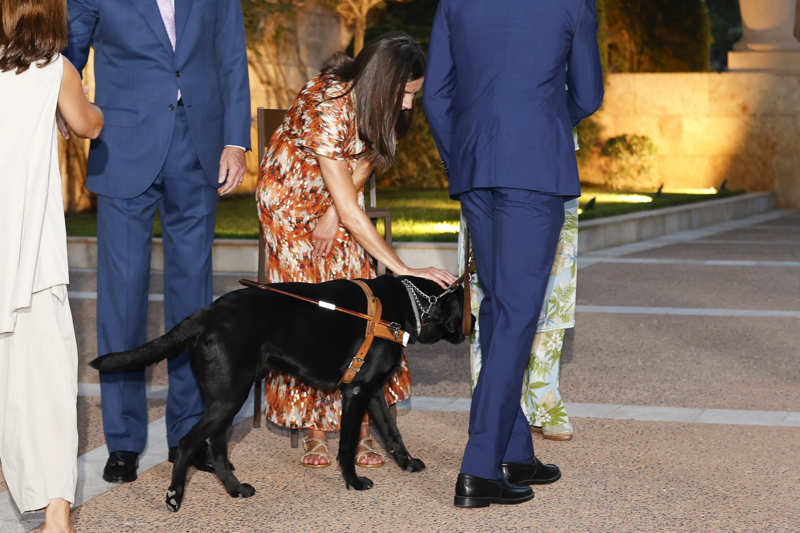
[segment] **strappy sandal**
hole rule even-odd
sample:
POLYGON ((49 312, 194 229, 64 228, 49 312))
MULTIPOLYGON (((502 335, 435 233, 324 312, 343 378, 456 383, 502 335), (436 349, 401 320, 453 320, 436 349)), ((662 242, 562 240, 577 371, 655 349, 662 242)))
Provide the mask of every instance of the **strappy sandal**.
POLYGON ((360 467, 371 468, 377 468, 384 465, 384 456, 375 448, 376 444, 371 435, 363 438, 359 441, 358 446, 362 448, 362 450, 356 454, 355 461, 356 459, 356 465, 360 467), (380 457, 382 460, 378 463, 370 464, 361 462, 362 460, 366 461, 370 452, 380 457))
POLYGON ((331 463, 327 443, 319 439, 308 437, 303 438, 303 447, 306 453, 301 458, 300 462, 304 467, 317 468, 329 467, 331 463), (322 458, 323 456, 328 462, 324 464, 315 464, 304 462, 310 455, 316 455, 322 458))

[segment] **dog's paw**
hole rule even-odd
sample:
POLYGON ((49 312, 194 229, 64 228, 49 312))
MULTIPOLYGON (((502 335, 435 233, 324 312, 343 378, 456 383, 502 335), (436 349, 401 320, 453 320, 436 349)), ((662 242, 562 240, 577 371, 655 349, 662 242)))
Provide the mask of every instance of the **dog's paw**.
POLYGON ((374 484, 369 478, 365 477, 356 477, 352 480, 346 480, 346 486, 348 490, 352 487, 356 490, 367 490, 372 488, 374 484))
POLYGON ((426 468, 424 462, 419 459, 415 458, 411 458, 404 470, 411 472, 420 472, 426 468))
POLYGON ((237 488, 229 492, 230 495, 235 498, 248 498, 254 495, 256 491, 252 486, 246 483, 241 483, 237 488))
POLYGON ((173 512, 177 512, 180 508, 182 499, 179 495, 177 490, 169 489, 167 492, 165 500, 167 506, 169 510, 173 512))

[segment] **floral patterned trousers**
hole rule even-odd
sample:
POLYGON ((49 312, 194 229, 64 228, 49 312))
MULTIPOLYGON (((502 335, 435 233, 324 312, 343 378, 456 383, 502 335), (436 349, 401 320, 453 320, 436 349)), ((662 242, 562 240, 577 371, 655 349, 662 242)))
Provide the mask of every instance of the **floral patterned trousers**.
MULTIPOLYGON (((570 422, 559 391, 559 380, 560 362, 566 329, 574 326, 577 267, 578 201, 574 200, 565 204, 565 220, 560 235, 546 294, 523 383, 521 394, 521 406, 531 425, 540 427, 570 422)), ((482 360, 479 341, 480 325, 477 318, 470 342, 470 365, 472 388, 477 384, 482 360)), ((473 316, 478 317, 483 295, 478 277, 473 273, 470 285, 473 316)), ((466 223, 462 215, 459 242, 460 271, 464 270, 463 259, 464 234, 466 236, 466 223)))

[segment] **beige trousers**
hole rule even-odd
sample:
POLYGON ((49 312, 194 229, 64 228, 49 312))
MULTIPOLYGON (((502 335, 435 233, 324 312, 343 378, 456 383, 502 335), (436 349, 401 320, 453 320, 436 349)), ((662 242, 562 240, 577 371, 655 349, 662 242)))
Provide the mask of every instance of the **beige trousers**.
POLYGON ((65 285, 59 285, 33 294, 30 308, 18 310, 14 332, 0 335, 0 460, 2 471, 11 495, 21 512, 36 510, 47 506, 50 499, 61 498, 74 503, 77 478, 77 349, 72 319, 65 285))

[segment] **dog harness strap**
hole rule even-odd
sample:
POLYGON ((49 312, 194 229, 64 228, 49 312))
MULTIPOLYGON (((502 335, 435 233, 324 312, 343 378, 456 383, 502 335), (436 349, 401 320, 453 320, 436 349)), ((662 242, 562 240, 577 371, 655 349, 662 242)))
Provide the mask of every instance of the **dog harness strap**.
MULTIPOLYGON (((239 283, 245 286, 269 291, 304 301, 321 307, 327 309, 340 312, 361 318, 369 321, 371 317, 370 315, 339 307, 333 304, 312 299, 273 287, 268 284, 240 278, 239 283)), ((374 331, 377 337, 394 342, 399 343, 406 346, 410 338, 408 333, 399 328, 399 324, 391 323, 381 320, 376 320, 374 331)), ((364 283, 357 280, 348 280, 355 282, 364 283)), ((371 290, 365 285, 367 290, 372 294, 371 290)))
POLYGON ((365 362, 366 355, 372 344, 376 331, 376 322, 380 321, 382 310, 382 306, 380 300, 376 298, 367 284, 360 280, 350 280, 362 289, 367 299, 367 313, 368 317, 365 332, 365 338, 361 346, 356 354, 351 361, 346 371, 339 384, 344 384, 351 383, 365 362))

